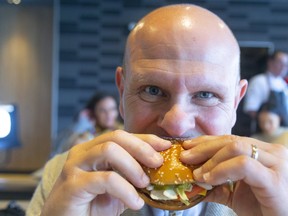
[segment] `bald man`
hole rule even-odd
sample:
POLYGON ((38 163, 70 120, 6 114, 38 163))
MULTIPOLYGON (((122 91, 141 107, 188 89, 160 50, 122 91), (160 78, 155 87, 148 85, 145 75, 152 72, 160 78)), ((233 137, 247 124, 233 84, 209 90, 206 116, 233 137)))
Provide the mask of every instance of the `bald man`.
POLYGON ((128 37, 123 67, 116 68, 116 81, 120 96, 120 112, 125 122, 125 131, 116 131, 97 137, 93 140, 76 146, 67 153, 56 157, 47 164, 42 180, 35 193, 28 210, 27 215, 63 216, 91 215, 95 216, 118 215, 122 213, 126 216, 139 215, 186 215, 288 215, 286 204, 288 197, 288 149, 279 145, 273 145, 249 138, 230 135, 236 119, 236 109, 247 88, 247 80, 240 80, 239 71, 239 47, 232 33, 222 20, 207 10, 193 5, 172 5, 157 9, 140 20, 128 37), (136 192, 135 187, 143 188, 149 184, 149 180, 142 169, 140 163, 148 167, 159 167, 164 160, 158 152, 169 148, 171 143, 159 137, 190 138, 183 144, 186 150, 181 156, 180 160, 188 164, 197 164, 204 163, 200 168, 194 171, 194 179, 217 186, 204 202, 184 211, 172 212, 156 209, 146 205, 136 192), (227 179, 236 183, 233 194, 227 187, 227 179))

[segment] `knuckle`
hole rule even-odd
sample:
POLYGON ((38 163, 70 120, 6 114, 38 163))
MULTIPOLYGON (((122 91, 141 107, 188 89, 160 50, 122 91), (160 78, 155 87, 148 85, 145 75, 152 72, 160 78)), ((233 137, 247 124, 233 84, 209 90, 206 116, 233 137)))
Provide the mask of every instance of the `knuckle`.
POLYGON ((109 185, 114 183, 117 182, 117 177, 118 179, 119 174, 115 173, 117 172, 111 171, 108 171, 104 172, 103 178, 104 182, 105 182, 109 185))
POLYGON ((239 156, 239 160, 238 162, 239 168, 240 166, 242 170, 245 171, 249 168, 249 163, 250 163, 249 161, 251 160, 250 157, 244 155, 240 155, 242 156, 239 156))
POLYGON ((72 157, 73 157, 73 155, 79 154, 80 149, 79 151, 79 145, 76 145, 72 147, 69 149, 69 155, 67 156, 72 157))
POLYGON ((76 179, 74 178, 78 176, 76 169, 75 169, 73 164, 72 162, 68 160, 64 165, 62 171, 60 175, 61 178, 66 181, 68 180, 68 181, 72 179, 76 179), (73 178, 70 177, 73 176, 73 178))
POLYGON ((288 170, 288 164, 285 160, 281 160, 278 164, 278 169, 282 171, 288 170))
POLYGON ((288 148, 283 145, 279 144, 273 144, 273 146, 276 152, 284 156, 288 156, 288 148))
POLYGON ((122 130, 118 129, 113 131, 112 132, 112 136, 115 140, 116 139, 123 137, 127 132, 126 132, 122 130))
POLYGON ((281 148, 281 152, 283 153, 285 159, 287 159, 288 157, 288 148, 282 145, 280 145, 282 146, 278 148, 281 148))
POLYGON ((288 157, 288 148, 286 146, 279 144, 273 144, 273 146, 275 146, 276 151, 275 155, 277 155, 282 158, 285 159, 287 159, 288 157))
POLYGON ((231 143, 235 142, 239 142, 239 138, 240 140, 239 136, 235 135, 224 135, 226 138, 230 140, 230 142, 233 142, 231 143))
POLYGON ((106 155, 105 156, 109 155, 114 152, 116 152, 117 144, 113 142, 109 141, 101 145, 101 150, 102 154, 106 155))
POLYGON ((269 153, 273 154, 273 155, 278 157, 278 159, 282 159, 287 160, 288 156, 288 148, 282 144, 270 144, 269 143, 270 147, 268 151, 269 153))
POLYGON ((244 145, 237 136, 231 136, 230 139, 229 151, 233 153, 234 155, 238 155, 243 153, 244 145))

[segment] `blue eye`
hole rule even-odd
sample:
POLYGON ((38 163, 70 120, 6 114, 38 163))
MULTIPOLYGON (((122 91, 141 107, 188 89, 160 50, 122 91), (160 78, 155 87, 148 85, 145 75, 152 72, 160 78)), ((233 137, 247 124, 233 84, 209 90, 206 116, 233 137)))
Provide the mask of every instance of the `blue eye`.
POLYGON ((145 86, 139 93, 139 97, 140 95, 141 99, 147 102, 156 103, 154 102, 159 102, 165 98, 166 98, 166 96, 164 92, 159 87, 155 86, 145 86))
POLYGON ((145 92, 150 94, 151 95, 162 95, 162 92, 158 87, 154 86, 149 86, 144 89, 145 92))
POLYGON ((217 105, 219 102, 219 97, 213 93, 211 92, 206 91, 202 91, 197 93, 193 96, 193 103, 197 104, 201 106, 205 106, 208 107, 217 105))
POLYGON ((214 97, 214 94, 210 92, 199 92, 197 96, 200 98, 204 99, 208 99, 214 97))

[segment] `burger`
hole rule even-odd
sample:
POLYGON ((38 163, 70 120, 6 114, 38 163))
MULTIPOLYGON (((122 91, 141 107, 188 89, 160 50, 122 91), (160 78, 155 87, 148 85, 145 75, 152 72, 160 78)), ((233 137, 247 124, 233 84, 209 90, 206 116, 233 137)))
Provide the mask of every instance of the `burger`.
POLYGON ((163 164, 158 168, 150 168, 143 166, 143 169, 147 175, 150 179, 150 184, 146 188, 138 189, 139 194, 145 202, 147 204, 153 207, 168 210, 183 210, 191 207, 197 204, 202 201, 205 197, 211 190, 212 186, 204 183, 198 182, 193 179, 193 170, 200 166, 193 166, 185 164, 180 161, 180 153, 184 150, 182 146, 183 140, 171 140, 172 144, 170 148, 164 151, 160 152, 164 159, 163 164))

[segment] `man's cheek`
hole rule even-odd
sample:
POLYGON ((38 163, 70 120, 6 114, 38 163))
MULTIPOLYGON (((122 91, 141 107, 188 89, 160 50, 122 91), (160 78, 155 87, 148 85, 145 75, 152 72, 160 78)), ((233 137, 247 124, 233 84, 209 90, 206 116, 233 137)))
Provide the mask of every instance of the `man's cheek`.
POLYGON ((126 130, 133 133, 144 133, 145 129, 146 128, 147 128, 149 124, 148 123, 151 118, 153 118, 149 111, 147 109, 143 109, 138 107, 135 107, 135 108, 126 113, 125 126, 126 130))
POLYGON ((203 127, 206 127, 202 130, 209 135, 217 135, 230 134, 231 132, 232 116, 225 114, 227 113, 223 114, 222 112, 215 112, 211 111, 213 112, 206 113, 206 115, 203 115, 203 121, 201 125, 203 125, 203 127))

